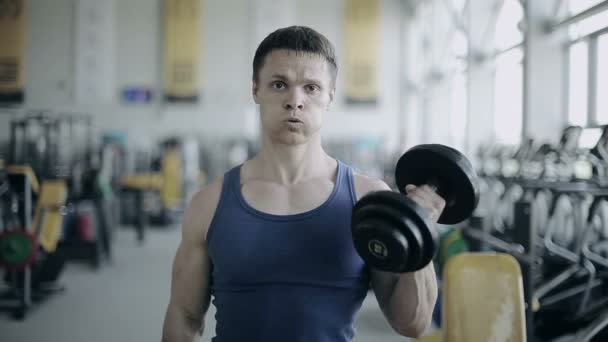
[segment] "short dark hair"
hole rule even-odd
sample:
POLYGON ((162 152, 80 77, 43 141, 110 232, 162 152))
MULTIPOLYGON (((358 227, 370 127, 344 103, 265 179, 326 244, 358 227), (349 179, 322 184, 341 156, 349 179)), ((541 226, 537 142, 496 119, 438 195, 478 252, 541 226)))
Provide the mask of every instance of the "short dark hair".
POLYGON ((335 54, 335 50, 333 44, 323 35, 309 27, 303 26, 289 26, 291 27, 281 28, 271 33, 261 42, 256 50, 253 61, 253 80, 258 81, 259 72, 263 65, 266 56, 275 50, 283 49, 320 55, 325 59, 330 66, 330 70, 332 74, 332 80, 335 81, 338 69, 335 54))

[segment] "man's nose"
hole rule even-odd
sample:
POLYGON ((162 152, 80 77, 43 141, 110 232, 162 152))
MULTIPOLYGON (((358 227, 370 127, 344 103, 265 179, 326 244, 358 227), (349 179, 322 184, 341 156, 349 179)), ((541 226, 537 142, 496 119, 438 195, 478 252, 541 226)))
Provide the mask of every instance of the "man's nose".
POLYGON ((284 103, 284 108, 288 110, 293 110, 297 109, 302 110, 303 108, 303 97, 298 89, 294 89, 289 92, 284 103))

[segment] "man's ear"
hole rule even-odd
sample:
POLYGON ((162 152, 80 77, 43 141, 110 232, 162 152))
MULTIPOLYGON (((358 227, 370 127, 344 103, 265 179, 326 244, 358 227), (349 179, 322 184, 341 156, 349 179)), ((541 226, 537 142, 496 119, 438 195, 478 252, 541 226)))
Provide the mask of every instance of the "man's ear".
POLYGON ((254 101, 257 104, 259 104, 257 96, 258 87, 256 82, 255 79, 252 83, 252 93, 254 101))
POLYGON ((334 87, 330 90, 329 95, 330 100, 327 106, 327 110, 329 110, 334 101, 335 93, 335 87, 334 87))

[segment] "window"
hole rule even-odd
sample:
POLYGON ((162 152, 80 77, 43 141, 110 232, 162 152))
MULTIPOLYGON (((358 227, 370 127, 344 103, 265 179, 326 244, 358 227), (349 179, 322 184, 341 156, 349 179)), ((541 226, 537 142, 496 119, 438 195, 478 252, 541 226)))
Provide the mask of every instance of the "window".
POLYGON ((458 13, 462 13, 462 12, 464 8, 467 3, 467 0, 452 0, 452 5, 457 12, 458 13))
POLYGON ((576 17, 568 26, 568 32, 570 36, 570 43, 567 57, 569 58, 568 87, 568 118, 570 123, 579 125, 600 124, 608 124, 608 99, 605 95, 608 91, 608 33, 608 11, 605 5, 605 0, 569 0, 567 9, 569 18, 586 12, 584 16, 576 17), (587 11, 593 7, 593 11, 587 11))
MULTIPOLYGON (((449 143, 454 147, 462 151, 466 148, 468 112, 468 92, 467 69, 468 39, 466 35, 463 31, 456 29, 451 30, 450 42, 451 54, 449 55, 448 68, 451 72, 449 86, 450 99, 449 106, 449 123, 450 127, 449 138, 449 143)), ((466 1, 455 1, 455 5, 457 12, 461 14, 466 1)))
POLYGON ((497 141, 504 144, 516 144, 520 142, 523 128, 523 68, 522 64, 523 56, 523 49, 517 48, 504 53, 497 56, 495 63, 496 69, 495 73, 494 104, 494 130, 497 141))
POLYGON ((465 34, 461 31, 454 31, 451 42, 451 46, 452 54, 455 58, 459 58, 462 59, 466 58, 468 51, 468 40, 465 34))
POLYGON ((581 41, 570 46, 569 51, 569 67, 568 100, 568 119, 570 124, 586 126, 588 122, 588 105, 587 101, 588 93, 588 43, 585 41, 581 41))
POLYGON ((523 35, 519 28, 519 23, 524 19, 524 12, 519 0, 505 0, 496 22, 495 40, 496 48, 500 51, 518 44, 523 41, 523 35))
POLYGON ((455 74, 452 80, 451 89, 451 101, 450 106, 451 110, 450 117, 451 137, 450 135, 451 144, 458 149, 464 150, 466 142, 466 132, 468 116, 467 115, 467 76, 464 70, 455 74))
MULTIPOLYGON (((569 33, 572 39, 587 35, 595 31, 599 30, 608 26, 608 11, 605 10, 601 12, 593 15, 569 26, 569 33)), ((582 12, 602 2, 602 0, 569 0, 569 11, 571 16, 582 12)))
POLYGON ((497 142, 501 144, 518 144, 521 140, 523 125, 523 68, 522 64, 524 51, 522 47, 512 48, 523 42, 524 36, 520 29, 520 24, 524 18, 524 10, 519 0, 505 0, 496 19, 494 37, 494 48, 502 52, 497 55, 495 61, 493 108, 494 117, 493 121, 494 127, 494 132, 497 142), (514 49, 503 51, 510 48, 514 49))
POLYGON ((595 92, 596 96, 596 110, 598 123, 603 124, 608 124, 608 34, 604 34, 598 38, 597 52, 598 54, 597 63, 597 91, 595 92))
POLYGON ((569 10, 571 14, 571 15, 575 15, 588 9, 602 2, 604 0, 570 0, 568 6, 569 4, 569 10))
MULTIPOLYGON (((523 53, 523 48, 516 48, 497 55, 495 61, 494 96, 493 100, 494 122, 494 130, 497 142, 504 144, 516 144, 520 142, 523 128, 523 69, 522 65, 523 53)), ((524 37, 520 29, 520 24, 524 17, 524 10, 519 0, 505 0, 496 19, 494 38, 494 46, 499 51, 507 49, 523 42, 524 37)))

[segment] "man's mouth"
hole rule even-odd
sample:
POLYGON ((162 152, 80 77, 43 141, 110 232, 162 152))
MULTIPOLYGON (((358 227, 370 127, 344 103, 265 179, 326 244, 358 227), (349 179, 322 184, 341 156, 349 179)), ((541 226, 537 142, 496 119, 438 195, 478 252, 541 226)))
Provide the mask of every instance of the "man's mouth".
POLYGON ((288 122, 293 123, 302 123, 302 121, 298 119, 294 118, 291 118, 287 120, 288 122))

